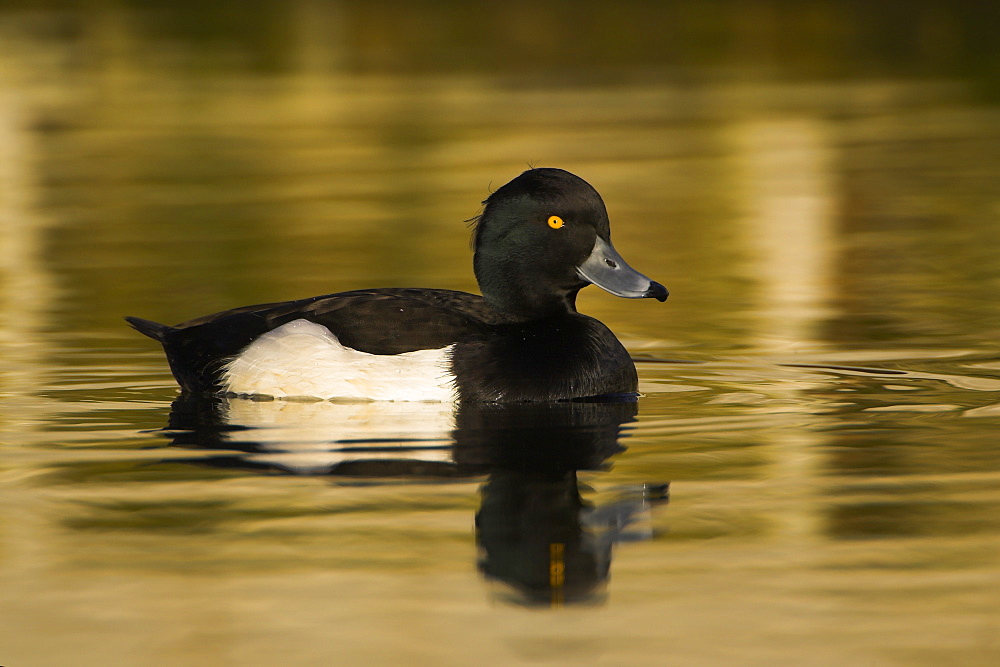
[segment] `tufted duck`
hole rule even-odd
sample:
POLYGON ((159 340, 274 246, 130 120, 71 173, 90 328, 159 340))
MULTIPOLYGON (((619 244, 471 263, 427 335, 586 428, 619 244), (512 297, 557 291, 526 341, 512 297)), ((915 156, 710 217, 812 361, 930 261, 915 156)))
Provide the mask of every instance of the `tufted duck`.
POLYGON ((537 168, 526 171, 490 195, 474 225, 474 271, 483 296, 448 290, 415 288, 385 288, 351 291, 287 302, 241 307, 170 326, 132 317, 125 318, 136 330, 163 343, 172 372, 184 392, 329 399, 464 401, 546 401, 617 395, 635 395, 638 375, 627 351, 605 324, 575 311, 578 290, 592 283, 619 297, 667 299, 667 289, 629 267, 611 244, 608 214, 599 193, 583 179, 561 169, 537 168))

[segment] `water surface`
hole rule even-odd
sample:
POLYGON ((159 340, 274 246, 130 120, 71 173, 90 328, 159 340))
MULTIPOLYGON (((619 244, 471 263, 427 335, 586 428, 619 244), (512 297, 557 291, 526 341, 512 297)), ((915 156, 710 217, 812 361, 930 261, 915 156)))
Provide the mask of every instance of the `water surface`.
MULTIPOLYGON (((947 67, 939 72, 867 71, 854 77, 806 57, 789 70, 722 74, 687 45, 695 71, 670 69, 640 42, 629 64, 575 69, 558 57, 541 73, 517 57, 506 69, 488 59, 445 68, 431 52, 371 37, 340 52, 311 36, 325 4, 302 2, 295 22, 276 9, 274 34, 257 19, 245 45, 210 20, 201 39, 179 40, 167 13, 4 11, 0 85, 0 285, 0 661, 10 665, 503 664, 996 664, 1000 657, 1000 354, 1000 188, 1000 113, 973 72, 947 67), (632 265, 671 288, 668 303, 627 301, 590 289, 579 308, 609 324, 637 358, 642 395, 638 403, 508 407, 231 401, 180 403, 160 350, 121 322, 126 313, 170 323, 230 307, 365 287, 424 286, 474 291, 467 224, 484 197, 530 164, 568 168, 594 184, 608 203, 616 246, 632 265), (267 41, 292 25, 297 39, 267 41), (407 47, 425 56, 404 68, 407 47)), ((500 32, 501 47, 526 37, 500 32)))

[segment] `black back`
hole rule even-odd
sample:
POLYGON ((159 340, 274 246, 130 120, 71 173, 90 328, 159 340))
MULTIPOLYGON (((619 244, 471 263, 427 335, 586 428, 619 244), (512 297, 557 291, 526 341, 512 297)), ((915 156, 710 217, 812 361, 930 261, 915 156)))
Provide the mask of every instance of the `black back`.
POLYGON ((261 335, 294 320, 303 319, 325 326, 347 347, 371 354, 390 355, 425 349, 437 349, 470 337, 483 335, 490 323, 501 320, 503 316, 489 308, 479 296, 456 291, 401 288, 362 290, 321 296, 295 301, 243 307, 191 320, 170 328, 160 336, 173 372, 183 390, 195 392, 219 390, 219 372, 222 365, 261 335))

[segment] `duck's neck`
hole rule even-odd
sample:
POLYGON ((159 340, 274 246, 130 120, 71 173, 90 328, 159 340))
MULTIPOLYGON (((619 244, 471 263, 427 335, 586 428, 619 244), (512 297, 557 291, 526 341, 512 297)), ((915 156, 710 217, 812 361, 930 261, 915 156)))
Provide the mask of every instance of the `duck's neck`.
POLYGON ((502 295, 484 293, 484 297, 490 306, 514 321, 529 321, 576 313, 575 300, 575 293, 565 295, 561 298, 539 299, 536 294, 534 298, 512 296, 508 294, 502 295))
POLYGON ((525 271, 525 265, 532 262, 514 254, 502 254, 479 247, 473 258, 473 269, 483 297, 490 306, 509 320, 526 321, 576 313, 576 294, 586 284, 571 273, 563 278, 554 278, 551 269, 536 263, 533 271, 525 271))
POLYGON ((576 298, 579 288, 567 290, 540 291, 537 285, 525 285, 509 280, 497 283, 480 278, 479 283, 484 298, 490 306, 507 317, 516 321, 528 321, 576 313, 576 298))

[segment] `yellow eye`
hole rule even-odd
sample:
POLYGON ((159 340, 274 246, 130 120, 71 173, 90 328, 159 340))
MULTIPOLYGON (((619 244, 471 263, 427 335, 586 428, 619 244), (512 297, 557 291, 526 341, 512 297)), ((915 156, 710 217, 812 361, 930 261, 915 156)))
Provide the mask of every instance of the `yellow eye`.
POLYGON ((558 216, 553 215, 548 218, 548 224, 551 228, 556 229, 562 228, 565 224, 562 218, 558 216))

